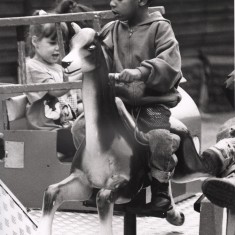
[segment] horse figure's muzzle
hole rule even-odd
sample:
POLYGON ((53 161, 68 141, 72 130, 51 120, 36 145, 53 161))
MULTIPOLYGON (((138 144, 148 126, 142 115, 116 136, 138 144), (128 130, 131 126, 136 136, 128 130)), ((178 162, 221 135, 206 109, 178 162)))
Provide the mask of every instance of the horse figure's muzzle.
POLYGON ((71 62, 62 61, 61 64, 63 68, 66 68, 70 66, 71 62))

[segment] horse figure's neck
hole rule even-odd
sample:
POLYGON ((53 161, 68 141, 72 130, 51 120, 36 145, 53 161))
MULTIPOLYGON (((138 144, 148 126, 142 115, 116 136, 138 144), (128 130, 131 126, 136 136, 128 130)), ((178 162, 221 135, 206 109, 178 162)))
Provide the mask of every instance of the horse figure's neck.
POLYGON ((104 148, 108 147, 114 136, 113 124, 118 119, 118 113, 115 104, 115 97, 109 84, 108 71, 106 63, 102 53, 99 53, 98 59, 96 57, 97 63, 96 68, 90 72, 84 73, 83 85, 82 89, 83 93, 83 100, 85 117, 86 127, 86 144, 92 148, 96 148, 97 144, 104 148))

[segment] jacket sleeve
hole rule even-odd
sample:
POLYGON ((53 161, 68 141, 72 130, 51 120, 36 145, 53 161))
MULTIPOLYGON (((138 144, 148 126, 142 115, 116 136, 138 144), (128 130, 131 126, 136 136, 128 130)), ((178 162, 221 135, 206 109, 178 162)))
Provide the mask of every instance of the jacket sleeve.
POLYGON ((138 69, 142 72, 146 85, 152 89, 156 90, 158 92, 163 93, 167 92, 175 86, 182 76, 181 67, 181 58, 178 44, 171 26, 169 22, 165 21, 161 21, 156 28, 155 35, 155 58, 148 60, 143 61, 138 69))

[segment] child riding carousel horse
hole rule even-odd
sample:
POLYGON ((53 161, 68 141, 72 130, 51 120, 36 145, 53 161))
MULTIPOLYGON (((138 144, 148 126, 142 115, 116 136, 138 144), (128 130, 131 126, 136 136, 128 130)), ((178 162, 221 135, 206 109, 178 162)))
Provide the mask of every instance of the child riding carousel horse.
MULTIPOLYGON (((151 186, 152 198, 148 208, 152 210, 169 210, 171 203, 169 192, 169 183, 177 163, 177 159, 174 153, 179 146, 180 138, 172 138, 169 131, 173 132, 170 121, 170 108, 175 107, 180 100, 180 95, 176 89, 182 76, 181 67, 181 60, 178 43, 173 32, 170 22, 166 19, 158 12, 150 14, 147 9, 152 0, 127 0, 123 1, 111 0, 110 3, 111 9, 117 20, 107 24, 100 32, 100 36, 103 41, 103 48, 110 73, 120 73, 118 80, 115 85, 116 96, 120 97, 131 115, 140 131, 147 133, 151 154, 149 163, 151 170, 151 186), (159 149, 165 149, 161 153, 159 149)), ((221 171, 221 164, 224 167, 226 156, 222 156, 212 150, 206 150, 202 155, 204 166, 207 172, 217 176, 221 171)), ((83 120, 77 120, 72 129, 76 147, 81 143, 83 120)), ((183 143, 188 146, 187 154, 195 155, 195 148, 192 146, 193 142, 188 140, 183 143)), ((233 165, 234 159, 231 154, 227 157, 232 160, 229 162, 233 165)), ((182 143, 184 137, 180 135, 182 143)), ((223 152, 220 147, 219 151, 223 152)), ((177 131, 176 134, 181 135, 177 131)))

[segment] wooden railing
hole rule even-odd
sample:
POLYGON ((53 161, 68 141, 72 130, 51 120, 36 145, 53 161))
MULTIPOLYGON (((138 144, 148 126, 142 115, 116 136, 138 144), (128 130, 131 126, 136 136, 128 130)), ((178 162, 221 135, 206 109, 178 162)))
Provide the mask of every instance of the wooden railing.
MULTIPOLYGON (((100 30, 102 26, 104 21, 106 22, 114 19, 114 14, 110 11, 93 11, 93 12, 62 14, 51 14, 39 16, 16 17, 6 18, 0 18, 0 27, 15 27, 17 36, 18 58, 18 67, 19 65, 18 74, 18 84, 14 84, 0 83, 0 133, 4 128, 4 106, 2 101, 12 96, 26 92, 49 91, 53 90, 68 89, 81 89, 81 82, 69 82, 65 81, 62 83, 44 84, 46 83, 31 84, 27 84, 26 73, 25 56, 26 58, 25 49, 25 27, 31 25, 36 24, 55 23, 56 25, 58 42, 60 50, 61 57, 63 58, 64 54, 64 46, 61 27, 60 26, 60 22, 71 22, 75 21, 77 22, 86 20, 93 22, 93 28, 98 31, 100 30)), ((164 7, 153 7, 149 8, 149 12, 160 11, 163 15, 165 12, 164 7)))
MULTIPOLYGON (((55 23, 57 27, 57 34, 61 57, 64 57, 65 54, 61 27, 60 26, 60 22, 70 22, 75 21, 77 22, 86 20, 93 22, 93 28, 98 31, 100 30, 103 22, 114 19, 114 14, 110 11, 95 11, 91 12, 88 12, 64 14, 54 14, 38 16, 16 17, 8 18, 4 18, 0 19, 0 27, 16 27, 17 38, 18 50, 18 63, 19 67, 18 78, 18 83, 23 84, 27 84, 26 79, 25 56, 25 26, 36 24, 55 23)), ((164 7, 149 7, 150 12, 159 11, 164 15, 164 7)))

